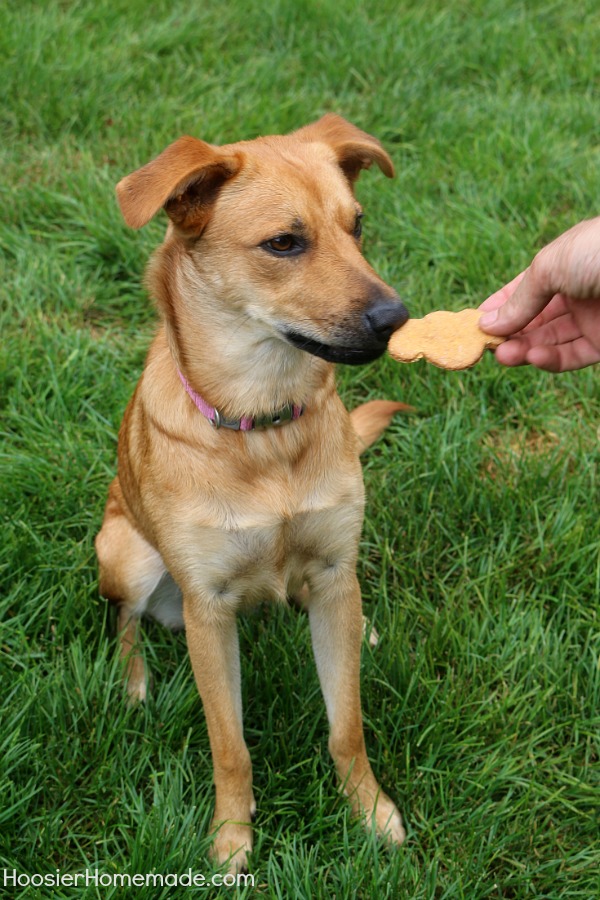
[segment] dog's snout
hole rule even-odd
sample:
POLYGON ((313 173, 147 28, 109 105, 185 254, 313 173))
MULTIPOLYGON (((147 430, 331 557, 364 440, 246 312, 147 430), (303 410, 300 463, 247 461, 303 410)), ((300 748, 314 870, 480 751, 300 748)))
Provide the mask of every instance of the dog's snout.
POLYGON ((381 342, 387 343, 393 332, 407 321, 409 314, 403 303, 398 299, 393 300, 387 299, 372 302, 364 312, 363 317, 369 331, 381 342))

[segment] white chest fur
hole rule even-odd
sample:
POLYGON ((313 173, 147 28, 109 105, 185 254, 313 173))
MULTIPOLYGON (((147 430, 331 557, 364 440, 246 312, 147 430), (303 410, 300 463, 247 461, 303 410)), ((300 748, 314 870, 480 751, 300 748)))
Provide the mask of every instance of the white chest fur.
MULTIPOLYGON (((362 499, 329 508, 302 513, 278 523, 249 526, 230 531, 187 523, 186 538, 180 542, 186 553, 177 554, 175 565, 180 581, 184 581, 196 603, 202 603, 207 610, 227 606, 237 610, 247 605, 265 600, 281 601, 299 592, 304 584, 335 577, 354 570, 362 521, 362 499)), ((171 627, 183 627, 181 590, 167 571, 165 563, 161 559, 160 571, 156 571, 156 583, 142 611, 171 627)))

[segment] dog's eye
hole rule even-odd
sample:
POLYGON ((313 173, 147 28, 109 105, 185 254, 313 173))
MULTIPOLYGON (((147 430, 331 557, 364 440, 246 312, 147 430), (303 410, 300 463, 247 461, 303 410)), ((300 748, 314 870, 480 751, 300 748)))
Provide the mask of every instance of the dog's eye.
POLYGON ((358 240, 362 237, 362 225, 363 213, 357 214, 353 233, 354 237, 358 240))
POLYGON ((292 234, 286 233, 277 236, 265 242, 264 247, 274 253, 280 255, 287 255, 299 252, 302 248, 300 241, 292 234))
POLYGON ((282 253, 288 252, 295 247, 295 240, 293 236, 289 234, 285 234, 272 239, 268 243, 269 247, 274 251, 282 253))

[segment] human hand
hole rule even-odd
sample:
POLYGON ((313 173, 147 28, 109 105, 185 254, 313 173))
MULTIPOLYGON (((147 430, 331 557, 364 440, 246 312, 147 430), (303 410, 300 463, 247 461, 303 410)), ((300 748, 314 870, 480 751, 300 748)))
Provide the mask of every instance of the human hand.
POLYGON ((554 373, 582 368, 600 361, 600 216, 580 223, 567 231, 540 251, 527 269, 498 291, 486 299, 480 308, 483 314, 480 320, 480 327, 488 333, 511 336, 494 351, 499 362, 510 367, 527 363, 554 373))

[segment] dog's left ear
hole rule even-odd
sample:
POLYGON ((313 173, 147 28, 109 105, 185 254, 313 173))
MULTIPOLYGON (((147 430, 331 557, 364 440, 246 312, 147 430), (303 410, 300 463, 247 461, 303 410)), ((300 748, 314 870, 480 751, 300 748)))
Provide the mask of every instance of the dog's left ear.
POLYGON ((394 176, 394 169, 392 161, 381 144, 376 138, 361 130, 336 114, 328 113, 317 121, 294 132, 294 136, 304 141, 325 143, 335 151, 339 165, 352 186, 362 170, 370 167, 374 161, 384 174, 390 178, 394 176))

